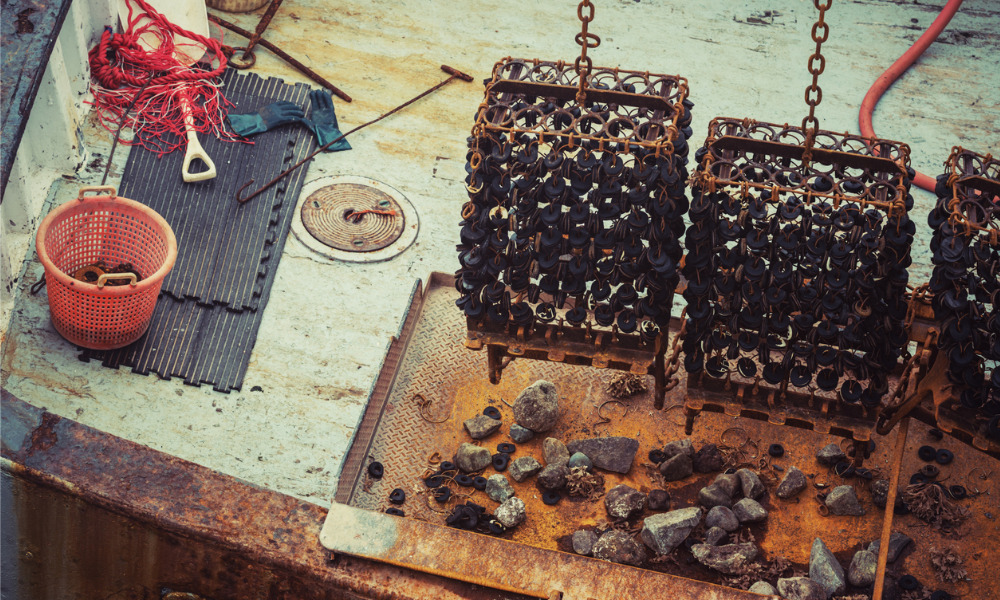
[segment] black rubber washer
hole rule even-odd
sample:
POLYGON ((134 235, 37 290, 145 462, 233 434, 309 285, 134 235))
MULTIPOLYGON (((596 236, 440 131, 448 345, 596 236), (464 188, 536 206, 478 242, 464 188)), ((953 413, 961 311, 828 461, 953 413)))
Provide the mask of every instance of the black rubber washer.
POLYGON ((452 493, 451 489, 447 487, 438 487, 433 491, 433 495, 435 499, 440 503, 444 503, 448 501, 451 497, 452 493))
POLYGON ((511 443, 500 443, 497 447, 498 452, 506 454, 513 454, 516 450, 516 446, 511 443))
POLYGON ((391 503, 399 505, 404 503, 406 498, 405 491, 400 488, 396 488, 389 494, 389 500, 391 503))
POLYGON ((555 505, 562 499, 562 495, 556 491, 545 491, 542 495, 542 500, 544 504, 549 505, 555 505))
POLYGON ((937 453, 937 449, 931 446, 926 445, 920 447, 917 452, 919 458, 927 462, 935 461, 937 453))
POLYGON ((773 457, 779 458, 783 456, 785 451, 782 445, 776 443, 774 444, 770 444, 768 448, 768 454, 773 457))
POLYGON ((943 439, 944 433, 940 429, 936 428, 931 428, 928 433, 930 436, 936 440, 940 440, 943 439))
POLYGON ((493 406, 488 406, 483 410, 483 414, 496 420, 501 420, 501 415, 500 410, 493 406))
POLYGON ((920 587, 920 583, 914 576, 910 575, 902 575, 897 581, 898 588, 908 591, 917 589, 920 587))
POLYGON ((866 468, 858 468, 854 471, 856 476, 862 479, 869 480, 873 479, 873 474, 871 470, 866 468))
POLYGON ((649 451, 648 457, 650 461, 656 464, 662 463, 667 459, 663 451, 659 449, 654 449, 649 451))
POLYGON ((930 464, 922 466, 919 472, 925 476, 928 480, 936 478, 940 473, 939 469, 936 465, 930 464))
POLYGON ((473 487, 478 490, 485 490, 487 483, 487 479, 481 476, 477 476, 473 478, 473 487))
POLYGON ((387 509, 386 508, 385 513, 388 514, 402 517, 406 515, 403 510, 395 507, 391 507, 387 509))
POLYGON ((492 465, 495 470, 499 472, 505 471, 509 463, 510 459, 509 455, 501 452, 493 455, 492 460, 492 465))
POLYGON ((952 596, 948 592, 944 590, 935 590, 931 595, 930 600, 952 600, 952 596))
POLYGON ((963 499, 967 497, 967 491, 965 487, 960 485, 953 485, 948 488, 948 492, 950 496, 954 499, 959 500, 963 499))
POLYGON ((457 467, 453 462, 449 461, 443 461, 439 464, 439 468, 438 473, 443 474, 452 471, 456 471, 457 467))
POLYGON ((381 463, 376 461, 370 464, 367 469, 368 474, 375 479, 381 479, 384 474, 384 468, 381 463))
POLYGON ((505 533, 506 529, 499 521, 494 520, 489 522, 488 526, 489 528, 489 532, 494 535, 499 535, 505 533))
POLYGON ((945 465, 950 464, 954 458, 954 454, 950 450, 944 449, 939 449, 936 453, 935 459, 938 464, 945 465))
POLYGON ((455 483, 463 487, 469 487, 473 486, 474 482, 473 478, 471 476, 464 474, 459 474, 454 477, 455 483))
POLYGON ((910 485, 924 484, 928 482, 927 477, 921 473, 917 472, 912 475, 909 480, 910 485))
POLYGON ((424 479, 425 485, 429 488, 436 488, 442 485, 444 481, 443 477, 439 475, 434 475, 424 479))

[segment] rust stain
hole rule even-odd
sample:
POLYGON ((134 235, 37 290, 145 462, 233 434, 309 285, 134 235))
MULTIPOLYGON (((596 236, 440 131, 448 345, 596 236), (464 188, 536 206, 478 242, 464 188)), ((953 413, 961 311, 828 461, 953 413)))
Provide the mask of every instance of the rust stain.
POLYGON ((30 446, 28 450, 29 455, 37 451, 46 451, 53 447, 58 441, 58 437, 55 431, 55 427, 62 419, 58 416, 45 411, 42 415, 42 421, 40 425, 32 431, 30 446))

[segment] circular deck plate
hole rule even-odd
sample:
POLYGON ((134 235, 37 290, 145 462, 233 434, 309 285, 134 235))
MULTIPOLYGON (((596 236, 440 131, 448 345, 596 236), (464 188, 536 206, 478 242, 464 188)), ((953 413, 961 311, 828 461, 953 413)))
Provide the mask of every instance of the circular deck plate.
POLYGON ((415 240, 418 229, 418 220, 414 207, 399 191, 381 182, 363 177, 342 175, 320 178, 306 184, 301 192, 292 229, 298 239, 312 250, 329 258, 353 262, 376 262, 390 259, 402 252, 415 240), (365 213, 358 217, 352 216, 364 210, 389 211, 396 214, 365 213))

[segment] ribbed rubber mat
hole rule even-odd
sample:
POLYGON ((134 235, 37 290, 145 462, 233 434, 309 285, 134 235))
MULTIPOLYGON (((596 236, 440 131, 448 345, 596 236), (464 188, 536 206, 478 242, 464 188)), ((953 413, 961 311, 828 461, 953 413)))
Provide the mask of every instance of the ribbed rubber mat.
MULTIPOLYGON (((301 169, 245 205, 235 201, 236 192, 247 180, 254 179, 257 187, 306 155, 287 151, 302 148, 307 152, 313 149, 312 137, 303 126, 287 126, 252 137, 254 144, 224 142, 209 136, 201 136, 203 146, 218 168, 218 177, 204 182, 184 183, 180 177, 184 154, 176 152, 160 157, 141 147, 133 147, 124 171, 119 193, 154 209, 170 223, 178 240, 178 257, 174 268, 165 280, 162 290, 176 298, 193 298, 204 304, 222 304, 236 310, 258 308, 278 223, 277 211, 284 195, 290 189, 299 190, 307 170, 301 169)), ((223 76, 223 92, 234 105, 230 113, 250 113, 277 100, 286 100, 308 108, 309 87, 303 84, 288 85, 279 79, 240 74, 228 69, 223 76)))
MULTIPOLYGON (((178 240, 178 261, 166 280, 147 334, 135 344, 113 351, 82 350, 81 360, 98 360, 111 369, 126 366, 141 374, 155 373, 164 378, 179 377, 191 385, 210 384, 218 391, 240 390, 292 219, 307 169, 300 168, 271 189, 242 206, 234 200, 236 192, 249 177, 261 185, 314 150, 316 142, 304 127, 285 127, 254 136, 255 144, 225 143, 205 135, 202 144, 220 172, 217 178, 206 182, 184 184, 181 179, 182 153, 176 152, 157 159, 153 153, 135 146, 125 168, 120 194, 155 208, 171 225, 178 240)), ((308 85, 288 85, 279 79, 237 74, 230 70, 223 76, 226 97, 236 105, 232 112, 251 112, 276 100, 287 100, 307 107, 308 85)))

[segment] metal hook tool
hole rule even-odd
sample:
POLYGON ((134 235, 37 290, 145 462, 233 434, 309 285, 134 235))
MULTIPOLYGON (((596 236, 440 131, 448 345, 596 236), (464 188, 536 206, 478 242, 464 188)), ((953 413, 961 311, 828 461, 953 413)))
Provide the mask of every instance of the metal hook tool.
POLYGON ((325 150, 354 132, 377 122, 397 112, 449 83, 456 78, 468 82, 473 81, 473 77, 447 65, 441 65, 441 69, 450 75, 450 77, 404 103, 374 119, 359 126, 347 132, 315 150, 315 151, 281 173, 257 190, 245 197, 242 197, 243 192, 255 182, 252 178, 237 191, 236 200, 240 203, 245 203, 274 185, 283 178, 325 150))

